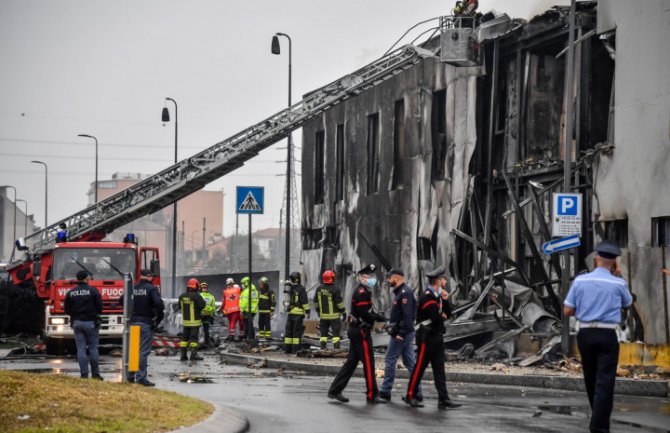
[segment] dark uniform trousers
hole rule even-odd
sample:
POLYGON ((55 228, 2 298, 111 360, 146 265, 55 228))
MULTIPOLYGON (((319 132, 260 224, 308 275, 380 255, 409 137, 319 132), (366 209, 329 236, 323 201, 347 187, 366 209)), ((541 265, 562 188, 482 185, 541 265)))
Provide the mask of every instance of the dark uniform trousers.
POLYGON ((199 334, 200 326, 183 326, 182 331, 182 338, 180 342, 180 347, 185 351, 187 347, 190 347, 192 351, 195 351, 198 347, 199 334))
POLYGON ((330 387, 329 394, 339 394, 344 390, 355 371, 359 362, 363 362, 363 368, 366 385, 366 396, 369 401, 378 395, 378 391, 375 374, 375 369, 373 347, 370 332, 370 328, 362 328, 350 325, 347 332, 349 340, 349 349, 346 360, 330 387))
POLYGON ((408 397, 413 400, 419 392, 419 386, 425 371, 430 362, 433 372, 435 385, 438 395, 438 400, 443 401, 449 399, 446 387, 445 360, 445 351, 443 335, 436 333, 427 333, 420 331, 417 334, 418 347, 417 356, 417 361, 414 369, 411 373, 408 388, 408 397))
POLYGON ((289 313, 287 318, 285 330, 285 353, 296 353, 299 349, 302 336, 304 331, 304 327, 303 323, 304 319, 304 314, 291 314, 289 313))
POLYGON ((334 349, 339 349, 340 345, 341 322, 339 318, 334 320, 321 319, 319 323, 320 341, 324 348, 327 341, 329 329, 332 331, 332 338, 334 349))
POLYGON ((271 318, 272 312, 259 312, 259 322, 258 320, 259 328, 259 336, 262 338, 271 338, 271 318))
POLYGON ((590 426, 591 432, 609 432, 611 414, 613 406, 613 400, 616 372, 619 355, 619 344, 615 330, 611 329, 587 328, 579 330, 577 337, 578 347, 581 355, 585 385, 592 412, 590 426))

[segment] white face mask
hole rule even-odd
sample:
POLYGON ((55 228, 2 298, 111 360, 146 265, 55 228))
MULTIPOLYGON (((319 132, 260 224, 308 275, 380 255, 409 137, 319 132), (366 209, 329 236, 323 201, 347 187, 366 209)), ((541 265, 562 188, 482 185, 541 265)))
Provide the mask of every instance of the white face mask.
POLYGON ((374 277, 368 277, 365 283, 371 290, 376 285, 377 281, 378 280, 374 277))

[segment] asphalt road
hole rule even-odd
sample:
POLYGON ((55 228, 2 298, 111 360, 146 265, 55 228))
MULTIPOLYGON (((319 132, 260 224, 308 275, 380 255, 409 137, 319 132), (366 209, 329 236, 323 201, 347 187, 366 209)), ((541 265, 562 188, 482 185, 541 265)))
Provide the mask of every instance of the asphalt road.
MULTIPOLYGON (((588 403, 584 394, 564 391, 454 383, 449 385, 451 398, 465 404, 462 408, 446 411, 438 411, 436 396, 432 383, 425 383, 426 407, 422 409, 409 408, 400 399, 407 382, 401 379, 395 388, 392 403, 385 405, 370 405, 365 402, 363 378, 353 378, 344 393, 352 402, 345 404, 331 401, 325 396, 333 377, 302 376, 270 369, 254 369, 236 366, 221 365, 214 354, 205 354, 206 360, 192 366, 180 362, 174 357, 150 356, 150 379, 156 382, 161 389, 170 390, 228 406, 240 411, 249 419, 251 433, 288 431, 292 433, 309 432, 434 432, 441 431, 464 432, 588 432, 588 403), (189 383, 180 381, 179 374, 188 374, 195 378, 205 376, 213 383, 189 383)), ((670 399, 616 396, 612 427, 612 432, 670 432, 670 399)), ((2 361, 0 368, 56 372, 77 375, 78 367, 74 358, 59 358, 47 360, 2 361)), ((120 359, 102 356, 102 375, 109 380, 119 380, 120 359)))

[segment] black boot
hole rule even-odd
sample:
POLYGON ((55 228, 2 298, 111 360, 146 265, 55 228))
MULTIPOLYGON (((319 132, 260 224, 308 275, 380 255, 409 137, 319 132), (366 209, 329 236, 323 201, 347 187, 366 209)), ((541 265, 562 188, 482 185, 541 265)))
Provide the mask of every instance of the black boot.
POLYGON ((292 349, 293 345, 291 344, 285 343, 284 350, 286 354, 290 354, 292 353, 292 349))
POLYGON ((339 340, 338 342, 333 343, 333 347, 335 350, 339 350, 341 347, 339 340))
POLYGON ((197 361, 205 359, 199 356, 198 355, 197 350, 192 350, 190 356, 190 360, 193 361, 197 361))
POLYGON ((450 398, 446 397, 448 398, 440 400, 438 402, 438 409, 452 409, 457 408, 462 406, 462 404, 457 403, 453 402, 450 398))
POLYGON ((320 348, 322 349, 326 349, 327 345, 327 342, 325 341, 321 341, 320 344, 320 348))
POLYGON ((180 361, 187 361, 188 359, 187 353, 187 349, 186 348, 182 348, 181 350, 181 354, 180 361))

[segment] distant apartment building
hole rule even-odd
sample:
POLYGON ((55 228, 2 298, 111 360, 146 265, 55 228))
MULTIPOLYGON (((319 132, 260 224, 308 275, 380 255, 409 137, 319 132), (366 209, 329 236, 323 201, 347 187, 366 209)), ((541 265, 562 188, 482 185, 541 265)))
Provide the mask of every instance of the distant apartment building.
POLYGON ((18 205, 13 201, 14 197, 14 191, 7 187, 0 187, 0 262, 6 261, 10 258, 15 240, 14 233, 16 233, 16 238, 23 237, 30 234, 36 230, 35 222, 33 215, 27 214, 27 203, 19 199, 18 205))

